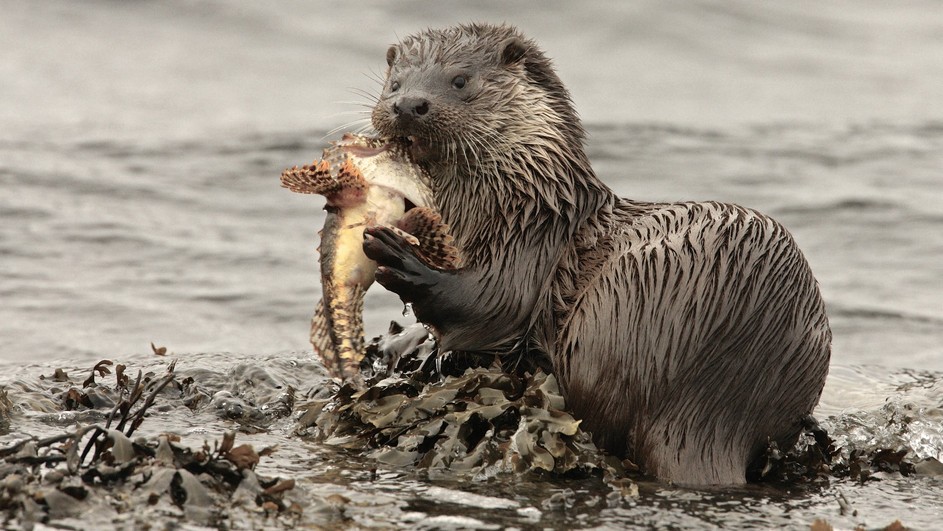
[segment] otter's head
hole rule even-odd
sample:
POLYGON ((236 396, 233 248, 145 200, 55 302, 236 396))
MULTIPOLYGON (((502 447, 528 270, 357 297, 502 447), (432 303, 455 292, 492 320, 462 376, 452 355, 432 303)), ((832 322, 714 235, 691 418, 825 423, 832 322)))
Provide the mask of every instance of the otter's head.
POLYGON ((583 159, 583 131, 566 90, 553 70, 550 61, 536 45, 510 26, 464 25, 441 30, 428 30, 412 36, 389 48, 386 59, 389 66, 383 90, 372 113, 373 126, 383 135, 402 139, 409 147, 415 160, 459 171, 463 168, 505 166, 514 158, 513 152, 528 153, 546 152, 542 156, 583 159))

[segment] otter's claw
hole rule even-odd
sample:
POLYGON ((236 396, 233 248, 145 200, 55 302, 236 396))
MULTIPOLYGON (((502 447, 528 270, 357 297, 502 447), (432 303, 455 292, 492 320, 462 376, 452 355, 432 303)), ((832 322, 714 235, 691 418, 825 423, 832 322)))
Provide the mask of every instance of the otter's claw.
POLYGON ((411 253, 410 246, 403 237, 387 227, 375 226, 364 229, 363 249, 367 257, 377 262, 379 266, 387 266, 395 268, 402 267, 403 263, 402 257, 411 253))
POLYGON ((387 289, 399 295, 404 302, 414 302, 424 297, 428 292, 429 287, 434 284, 437 272, 418 258, 414 247, 400 234, 390 228, 381 226, 364 229, 363 252, 371 259, 377 262, 379 267, 376 273, 376 280, 387 289))

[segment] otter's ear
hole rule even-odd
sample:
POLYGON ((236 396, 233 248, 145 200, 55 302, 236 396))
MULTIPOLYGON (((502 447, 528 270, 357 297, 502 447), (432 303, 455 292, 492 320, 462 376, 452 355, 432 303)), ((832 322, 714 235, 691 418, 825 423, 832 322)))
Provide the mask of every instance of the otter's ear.
POLYGON ((388 66, 392 66, 396 59, 397 55, 397 47, 394 45, 389 48, 386 54, 386 59, 388 66))
POLYGON ((507 65, 515 64, 521 61, 527 51, 527 45, 520 37, 510 37, 503 42, 501 46, 502 51, 501 56, 502 64, 507 65))

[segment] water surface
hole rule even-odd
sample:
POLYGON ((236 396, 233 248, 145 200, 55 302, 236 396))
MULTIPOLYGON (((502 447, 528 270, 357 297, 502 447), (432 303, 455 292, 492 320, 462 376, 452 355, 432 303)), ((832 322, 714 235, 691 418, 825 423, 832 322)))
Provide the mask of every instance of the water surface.
MULTIPOLYGON (((637 2, 624 5, 547 3, 537 12, 525 4, 398 3, 330 4, 285 1, 276 7, 253 2, 5 2, 0 23, 0 354, 6 387, 20 407, 3 439, 44 434, 62 426, 41 415, 31 382, 61 366, 85 370, 102 357, 139 365, 166 363, 150 355, 150 342, 170 348, 181 370, 212 374, 212 389, 245 392, 238 382, 248 365, 264 366, 272 381, 310 389, 323 383, 306 353, 308 320, 319 295, 316 248, 323 200, 292 194, 277 185, 281 169, 315 159, 333 128, 360 125, 388 44, 420 28, 471 20, 513 21, 538 40, 553 58, 589 130, 588 151, 598 174, 620 194, 642 200, 714 199, 747 205, 773 215, 793 232, 820 282, 835 335, 831 375, 818 413, 839 436, 866 446, 898 445, 917 457, 941 457, 940 423, 943 362, 943 113, 943 18, 933 0, 894 5, 870 0, 823 5, 808 1, 763 6, 746 2, 637 2)), ((438 526, 493 525, 580 527, 631 525, 762 527, 804 525, 821 516, 845 527, 885 525, 896 518, 929 530, 937 521, 943 490, 937 477, 897 478, 797 492, 761 488, 701 493, 645 484, 635 505, 606 508, 601 483, 529 479, 470 484, 399 470, 383 470, 370 482, 372 466, 292 435, 288 420, 254 436, 262 447, 277 439, 287 452, 271 465, 276 473, 303 474, 312 497, 341 491, 355 498, 359 525, 409 525, 429 517, 438 526), (566 489, 574 491, 570 509, 545 509, 543 501, 566 489), (860 516, 839 516, 836 491, 847 494, 860 516), (458 488, 491 497, 472 502, 452 493, 458 488)), ((196 417, 170 412, 167 424, 198 443, 233 426, 210 410, 196 417)), ((370 335, 381 333, 402 309, 397 299, 376 288, 368 295, 366 318, 370 335)))

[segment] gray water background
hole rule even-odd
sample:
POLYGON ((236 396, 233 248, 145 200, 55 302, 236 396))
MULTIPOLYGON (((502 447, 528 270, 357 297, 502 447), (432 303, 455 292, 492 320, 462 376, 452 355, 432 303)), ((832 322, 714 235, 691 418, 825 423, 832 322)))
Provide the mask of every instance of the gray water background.
MULTIPOLYGON (((64 360, 79 367, 102 358, 145 358, 153 341, 193 364, 221 370, 226 357, 201 353, 234 352, 241 361, 307 349, 307 325, 319 292, 316 247, 324 200, 289 193, 277 185, 281 169, 316 159, 333 129, 354 129, 377 86, 387 45, 419 29, 469 21, 512 22, 538 41, 553 59, 589 130, 588 151, 598 174, 620 194, 643 200, 709 199, 740 203, 772 214, 793 232, 822 286, 834 332, 833 367, 819 416, 881 408, 915 370, 943 371, 943 4, 929 0, 899 3, 873 1, 760 3, 746 2, 519 3, 397 2, 90 2, 1 0, 0 5, 0 359, 9 379, 34 366, 64 360)), ((366 317, 370 335, 380 333, 403 310, 397 299, 375 287, 368 295, 366 317)), ((931 371, 916 404, 939 414, 943 399, 939 375, 931 371)), ((929 434, 924 455, 939 455, 938 433, 929 434)), ((942 499, 938 485, 923 495, 942 499)))
MULTIPOLYGON (((291 195, 276 185, 281 168, 317 158, 326 131, 356 119, 367 99, 357 91, 376 92, 386 46, 400 36, 424 27, 472 20, 511 21, 538 40, 553 58, 590 131, 589 149, 600 175, 621 194, 644 200, 715 199, 750 205, 778 217, 795 233, 822 285, 835 329, 835 362, 943 369, 943 159, 940 154, 943 111, 943 8, 938 3, 806 2, 758 6, 751 3, 659 2, 574 6, 567 2, 480 6, 420 2, 349 4, 222 2, 6 2, 0 20, 0 150, 3 281, 0 291, 0 357, 9 360, 144 351, 151 340, 188 352, 210 350, 273 351, 304 346, 305 324, 318 293, 314 247, 322 215, 315 199, 291 195)), ((368 303, 370 330, 380 333, 396 300, 368 303)))
MULTIPOLYGON (((821 283, 835 330, 834 362, 943 369, 943 23, 943 9, 938 2, 795 2, 758 5, 748 2, 644 2, 580 5, 565 2, 468 5, 448 2, 350 3, 280 2, 23 2, 4 0, 0 28, 0 358, 11 361, 147 351, 151 340, 181 352, 223 350, 268 352, 305 347, 306 322, 318 295, 315 244, 323 214, 317 198, 292 195, 276 185, 280 169, 317 158, 328 130, 363 118, 364 91, 374 95, 388 44, 421 28, 474 20, 514 22, 552 55, 590 132, 589 149, 599 175, 621 194, 644 200, 714 199, 741 203, 777 216, 796 236, 821 283)), ((368 302, 368 324, 372 333, 382 332, 399 304, 376 288, 368 302)))

